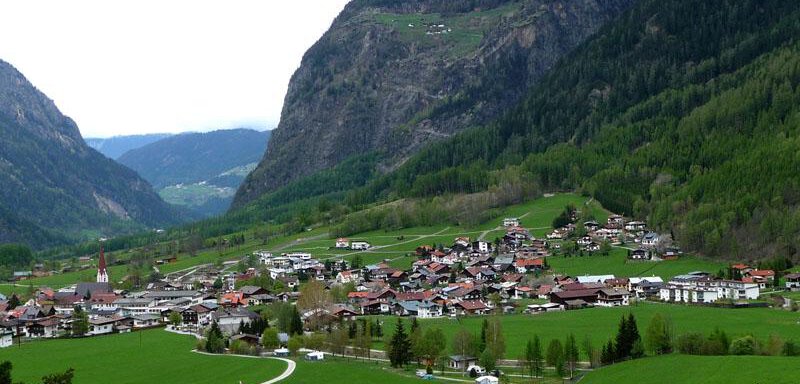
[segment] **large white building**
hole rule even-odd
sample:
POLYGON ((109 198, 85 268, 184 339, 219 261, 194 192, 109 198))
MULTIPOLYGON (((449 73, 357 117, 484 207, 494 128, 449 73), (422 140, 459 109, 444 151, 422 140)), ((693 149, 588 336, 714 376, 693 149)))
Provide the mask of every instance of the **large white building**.
POLYGON ((712 303, 721 299, 740 300, 753 300, 759 298, 759 286, 755 283, 745 283, 740 281, 722 280, 713 280, 706 277, 702 277, 694 275, 682 275, 674 278, 659 291, 659 298, 664 301, 692 303, 712 303))

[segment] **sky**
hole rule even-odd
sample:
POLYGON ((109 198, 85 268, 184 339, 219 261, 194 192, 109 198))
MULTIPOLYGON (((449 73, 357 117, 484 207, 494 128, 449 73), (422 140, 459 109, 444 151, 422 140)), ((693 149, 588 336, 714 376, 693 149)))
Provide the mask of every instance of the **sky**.
POLYGON ((300 64, 303 54, 328 28, 348 0, 240 0, 233 1, 181 0, 158 1, 13 0, 4 2, 0 17, 0 58, 12 64, 40 90, 53 100, 62 112, 76 121, 84 137, 102 137, 149 133, 197 131, 243 127, 262 129, 274 128, 277 124, 290 77, 300 64))

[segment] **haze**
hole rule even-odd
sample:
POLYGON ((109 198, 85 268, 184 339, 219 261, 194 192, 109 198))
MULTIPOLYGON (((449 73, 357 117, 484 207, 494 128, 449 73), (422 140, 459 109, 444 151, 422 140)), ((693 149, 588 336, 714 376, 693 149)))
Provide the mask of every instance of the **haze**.
POLYGON ((238 127, 271 128, 277 125, 289 79, 300 63, 303 54, 328 28, 348 0, 237 1, 233 2, 203 1, 30 1, 4 2, 3 16, 0 21, 0 58, 11 63, 36 86, 56 102, 58 107, 77 122, 84 137, 96 137, 163 132, 201 131, 238 127))

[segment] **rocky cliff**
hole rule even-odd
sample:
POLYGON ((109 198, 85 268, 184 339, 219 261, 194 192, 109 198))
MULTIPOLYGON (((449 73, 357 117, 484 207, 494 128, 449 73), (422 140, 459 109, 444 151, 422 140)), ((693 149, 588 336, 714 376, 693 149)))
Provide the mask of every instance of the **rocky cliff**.
POLYGON ((150 185, 131 170, 112 161, 86 145, 75 123, 60 112, 52 101, 39 91, 8 63, 0 61, 0 242, 26 242, 36 247, 67 241, 119 233, 148 226, 164 225, 178 222, 178 214, 155 194, 150 185))
POLYGON ((488 122, 519 101, 523 94, 557 61, 603 25, 625 10, 635 0, 586 0, 564 1, 539 0, 501 1, 413 1, 401 2, 360 0, 351 2, 334 22, 329 31, 305 54, 301 66, 292 77, 286 97, 279 126, 274 130, 264 158, 239 189, 233 206, 239 207, 291 181, 335 165, 352 156, 375 151, 382 155, 381 171, 392 170, 428 142, 449 137, 463 129, 488 122))

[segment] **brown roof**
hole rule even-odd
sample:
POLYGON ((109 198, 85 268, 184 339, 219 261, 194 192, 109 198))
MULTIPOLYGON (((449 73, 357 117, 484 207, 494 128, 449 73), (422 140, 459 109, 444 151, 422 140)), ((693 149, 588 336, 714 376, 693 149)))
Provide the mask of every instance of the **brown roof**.
POLYGON ((473 300, 475 301, 462 301, 456 304, 456 305, 460 306, 466 310, 472 310, 487 309, 486 305, 482 302, 478 300, 473 300))

